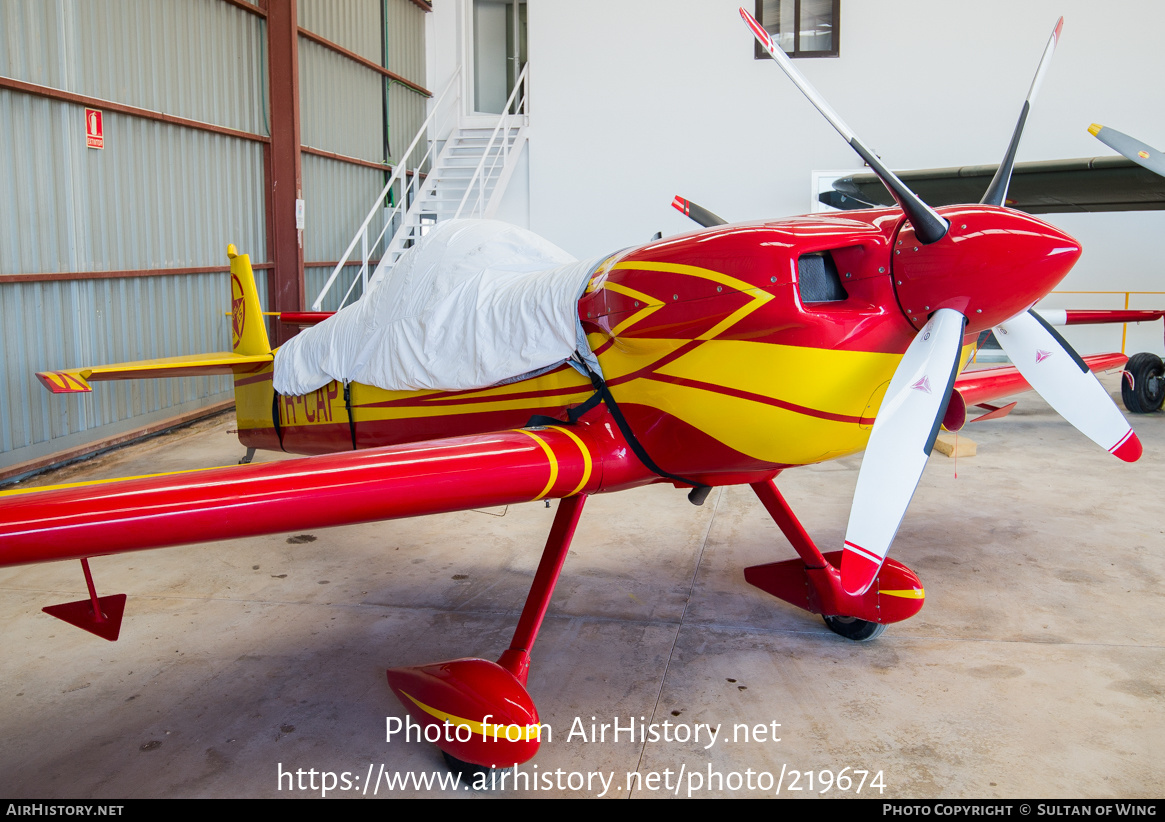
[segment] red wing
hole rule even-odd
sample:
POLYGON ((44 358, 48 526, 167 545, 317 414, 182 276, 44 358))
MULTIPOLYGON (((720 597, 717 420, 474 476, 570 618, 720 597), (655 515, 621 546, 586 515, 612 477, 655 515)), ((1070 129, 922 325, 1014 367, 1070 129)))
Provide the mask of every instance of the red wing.
POLYGON ((604 451, 585 430, 550 427, 507 431, 259 464, 0 493, 0 566, 105 555, 129 551, 485 507, 592 492, 600 487, 604 451))

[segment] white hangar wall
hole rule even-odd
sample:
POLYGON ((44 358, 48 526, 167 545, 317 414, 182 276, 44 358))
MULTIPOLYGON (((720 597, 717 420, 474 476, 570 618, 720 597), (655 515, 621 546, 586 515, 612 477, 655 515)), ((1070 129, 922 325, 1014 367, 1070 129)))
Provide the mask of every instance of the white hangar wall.
MULTIPOLYGON (((528 188, 511 184, 502 215, 521 222, 580 257, 643 242, 660 229, 667 235, 690 230, 694 225, 669 206, 679 193, 734 221, 808 212, 812 171, 860 169, 862 162, 769 60, 754 60, 751 36, 738 15, 739 0, 579 0, 527 0, 532 94, 528 188)), ((999 162, 1056 17, 1066 17, 1062 40, 1028 123, 1018 159, 1022 161, 1111 155, 1086 129, 1092 121, 1112 126, 1158 146, 1165 145, 1165 108, 1160 105, 1165 58, 1156 42, 1165 23, 1165 4, 1142 0, 1099 6, 1092 0, 993 0, 956 4, 916 0, 841 0, 840 58, 798 59, 797 65, 859 134, 894 168, 919 168, 999 162)), ((1105 295, 1052 295, 1044 305, 1060 307, 1123 307, 1125 291, 1165 291, 1152 239, 1165 232, 1165 211, 1111 214, 1050 215, 1046 218, 1080 238, 1086 252, 1061 290, 1118 292, 1105 295)), ((457 0, 438 4, 431 19, 434 87, 450 72, 457 0)), ((1069 328, 1071 340, 1084 351, 1120 349, 1121 326, 1069 328)), ((1161 324, 1129 328, 1128 351, 1162 350, 1161 324)), ((1165 295, 1132 295, 1132 308, 1165 304, 1165 295)))

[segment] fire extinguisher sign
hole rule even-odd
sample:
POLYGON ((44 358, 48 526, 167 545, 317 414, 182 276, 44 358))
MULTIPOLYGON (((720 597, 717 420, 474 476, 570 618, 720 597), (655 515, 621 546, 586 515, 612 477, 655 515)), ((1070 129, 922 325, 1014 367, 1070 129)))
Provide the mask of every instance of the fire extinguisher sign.
POLYGON ((85 112, 86 120, 86 144, 88 148, 104 149, 104 143, 102 113, 100 110, 86 108, 85 112))

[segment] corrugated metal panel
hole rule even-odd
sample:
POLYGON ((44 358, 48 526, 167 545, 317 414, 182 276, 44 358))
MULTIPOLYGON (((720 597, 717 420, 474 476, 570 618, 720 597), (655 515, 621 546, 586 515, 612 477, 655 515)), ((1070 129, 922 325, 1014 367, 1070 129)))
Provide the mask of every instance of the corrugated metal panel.
POLYGON ((3 0, 0 13, 0 73, 21 80, 255 133, 267 134, 265 26, 263 19, 219 0, 194 0, 160 3, 150 0, 59 0, 51 3, 40 0, 3 0))
MULTIPOLYGON (((230 241, 262 263, 265 247, 262 145, 106 111, 104 151, 85 149, 82 106, 0 90, 0 198, 0 274, 218 266, 230 241)), ((210 378, 100 384, 91 395, 51 396, 34 380, 33 371, 215 350, 228 347, 226 274, 180 275, 0 284, 0 466, 26 461, 135 428, 230 397, 228 378, 210 378)), ((148 0, 55 0, 0 1, 0 73, 18 79, 250 132, 267 134, 265 21, 220 0, 159 3, 148 0)), ((383 160, 384 79, 376 73, 301 38, 301 114, 305 144, 373 161, 383 160)), ((308 260, 337 259, 385 181, 384 172, 309 156, 303 158, 307 223, 305 253, 308 260)), ((378 64, 382 56, 381 0, 298 0, 301 25, 378 64)), ((423 13, 389 3, 409 21, 392 23, 396 71, 423 83, 423 13)), ((401 99, 390 103, 411 139, 424 106, 401 99)), ((312 294, 330 269, 307 269, 312 294)), ((258 272, 260 294, 265 296, 265 275, 258 272)))
MULTIPOLYGON (((411 158, 403 158, 398 155, 407 148, 427 117, 426 98, 400 83, 391 83, 389 90, 389 131, 390 161, 394 164, 399 161, 407 162, 411 168, 428 149, 424 139, 419 143, 411 158)), ((423 171, 429 170, 427 162, 423 171)))
MULTIPOLYGON (((104 112, 105 149, 86 149, 83 106, 0 89, 0 228, 0 273, 48 273, 223 266, 228 241, 262 262, 266 253, 262 144, 108 111, 104 112)), ((52 396, 33 378, 34 371, 217 350, 230 347, 228 275, 219 273, 0 284, 0 466, 8 466, 133 430, 231 397, 229 378, 204 378, 99 384, 89 395, 52 396)), ((0 72, 17 79, 254 133, 266 133, 265 22, 220 0, 159 3, 143 0, 56 0, 5 0, 0 5, 0 72)))
MULTIPOLYGON (((334 261, 339 259, 367 214, 371 205, 387 180, 385 173, 372 169, 310 155, 302 155, 302 175, 305 206, 304 257, 306 261, 334 261)), ((312 290, 309 283, 305 292, 313 298, 319 289, 312 290)))
POLYGON ((380 0, 297 0, 298 25, 374 63, 381 64, 381 39, 380 35, 381 17, 380 0))
MULTIPOLYGON (((336 311, 354 279, 358 277, 361 265, 358 260, 357 263, 345 266, 332 288, 326 296, 321 311, 336 311)), ((311 300, 320 292, 332 271, 332 267, 313 267, 305 270, 306 292, 311 300)), ((362 285, 357 283, 344 305, 350 305, 362 296, 362 285)))
POLYGON ((302 144, 374 162, 383 160, 383 76, 333 51, 301 37, 299 47, 301 137, 302 144))
POLYGON ((0 284, 0 390, 0 467, 31 459, 92 438, 98 429, 115 427, 127 430, 178 413, 184 405, 208 404, 230 398, 230 379, 217 377, 101 383, 88 395, 51 395, 35 380, 34 371, 228 349, 230 345, 229 318, 224 315, 229 305, 229 282, 227 274, 191 274, 167 276, 0 284))
POLYGON ((200 267, 225 264, 225 244, 233 242, 260 262, 265 252, 262 144, 111 112, 104 115, 105 150, 86 149, 83 106, 0 89, 0 122, 9 138, 0 142, 0 196, 10 207, 0 209, 0 273, 42 273, 68 271, 125 270, 185 266, 200 267))
POLYGON ((387 69, 426 88, 425 77, 425 12, 409 0, 386 0, 387 69))

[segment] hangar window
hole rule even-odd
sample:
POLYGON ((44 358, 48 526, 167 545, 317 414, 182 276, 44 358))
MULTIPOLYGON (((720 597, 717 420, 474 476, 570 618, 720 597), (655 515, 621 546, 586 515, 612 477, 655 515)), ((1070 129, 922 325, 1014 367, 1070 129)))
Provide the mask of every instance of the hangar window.
MULTIPOLYGON (((839 34, 840 0, 755 0, 755 17, 790 58, 815 57, 839 57, 839 34)), ((755 59, 763 59, 769 57, 759 43, 755 43, 755 59)))
POLYGON ((813 303, 839 301, 847 299, 848 295, 841 282, 836 263, 828 253, 805 254, 798 258, 798 286, 802 303, 813 303))

